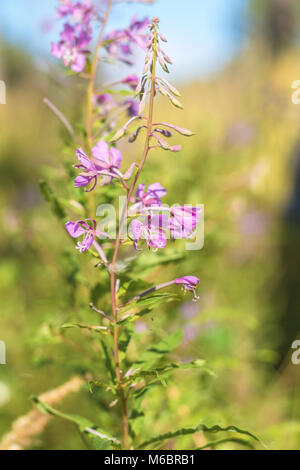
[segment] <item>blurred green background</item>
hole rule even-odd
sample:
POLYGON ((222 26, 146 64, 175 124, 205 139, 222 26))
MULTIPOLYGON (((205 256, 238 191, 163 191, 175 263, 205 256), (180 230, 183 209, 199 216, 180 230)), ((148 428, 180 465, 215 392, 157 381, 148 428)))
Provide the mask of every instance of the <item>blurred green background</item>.
MULTIPOLYGON (((181 302, 159 307, 147 320, 139 321, 136 328, 137 342, 142 349, 167 333, 183 327, 184 339, 171 358, 175 360, 205 359, 214 376, 196 370, 178 372, 168 379, 169 388, 155 387, 142 405, 148 414, 139 431, 146 437, 180 427, 194 425, 201 421, 235 424, 259 434, 269 449, 300 449, 299 367, 291 363, 291 345, 294 339, 300 339, 300 257, 299 238, 300 216, 300 107, 291 103, 291 82, 300 78, 299 9, 293 2, 275 1, 250 2, 244 26, 250 34, 247 44, 225 68, 206 79, 194 79, 181 87, 185 111, 174 111, 163 98, 157 102, 156 113, 159 118, 194 130, 197 135, 189 139, 179 138, 174 142, 183 144, 183 151, 173 155, 158 150, 149 160, 144 182, 158 181, 169 190, 165 202, 200 203, 205 204, 205 247, 200 251, 183 252, 182 259, 145 274, 148 281, 163 282, 185 274, 194 274, 201 278, 199 303, 193 304, 188 295, 181 302)), ((89 300, 109 306, 105 276, 95 270, 93 261, 86 256, 80 259, 63 227, 40 195, 39 179, 46 179, 63 202, 72 200, 75 194, 65 170, 74 163, 75 147, 62 150, 62 140, 68 144, 68 137, 55 117, 42 101, 46 95, 58 105, 73 124, 83 120, 84 87, 82 82, 73 77, 65 78, 57 64, 44 71, 25 50, 6 41, 3 35, 0 47, 0 78, 7 83, 7 105, 0 105, 0 257, 0 339, 7 345, 7 365, 0 365, 0 437, 9 431, 14 420, 32 408, 30 396, 56 388, 75 375, 89 373, 100 377, 104 375, 103 360, 96 342, 80 332, 61 332, 59 325, 75 320, 96 322, 97 318, 87 307, 89 300)), ((104 428, 119 428, 118 414, 107 406, 110 401, 103 392, 90 393, 87 388, 67 397, 61 405, 61 409, 93 418, 104 428)), ((27 448, 44 449, 80 449, 86 446, 72 425, 61 420, 51 420, 38 435, 29 440, 27 448)), ((205 443, 205 437, 199 433, 192 437, 185 437, 168 443, 169 448, 193 449, 205 443)), ((140 145, 121 144, 126 162, 139 160, 140 145)), ((179 243, 166 249, 166 253, 181 253, 185 245, 179 243)), ((73 214, 67 203, 63 209, 69 214, 73 214)), ((102 203, 101 191, 97 192, 97 202, 102 203)), ((227 444, 218 448, 240 448, 227 444)), ((134 348, 128 352, 135 358, 134 348)))

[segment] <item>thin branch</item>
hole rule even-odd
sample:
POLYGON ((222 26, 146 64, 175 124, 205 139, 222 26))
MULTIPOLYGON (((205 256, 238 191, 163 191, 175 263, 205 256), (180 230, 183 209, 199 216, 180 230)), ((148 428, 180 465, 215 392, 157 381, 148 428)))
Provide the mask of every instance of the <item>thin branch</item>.
POLYGON ((89 305, 90 308, 94 311, 101 315, 105 318, 111 322, 113 322, 113 321, 109 316, 105 314, 106 313, 98 309, 94 306, 92 302, 90 302, 89 305))
POLYGON ((137 295, 119 307, 120 308, 121 308, 137 300, 138 300, 146 295, 161 289, 166 287, 175 283, 175 281, 173 280, 150 288, 137 295))
POLYGON ((64 125, 74 140, 76 140, 76 135, 73 128, 67 119, 63 114, 48 98, 44 98, 43 101, 56 115, 64 125))

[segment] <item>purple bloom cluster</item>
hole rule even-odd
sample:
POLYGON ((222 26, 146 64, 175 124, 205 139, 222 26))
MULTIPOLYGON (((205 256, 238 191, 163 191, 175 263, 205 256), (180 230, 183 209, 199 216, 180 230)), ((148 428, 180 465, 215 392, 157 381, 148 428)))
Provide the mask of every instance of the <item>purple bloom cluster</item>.
POLYGON ((73 166, 83 171, 74 179, 75 187, 88 187, 91 183, 92 187, 88 190, 90 191, 96 187, 99 176, 101 178, 101 185, 106 185, 111 183, 114 179, 125 180, 129 179, 135 164, 134 162, 127 171, 123 175, 120 170, 122 159, 122 155, 120 151, 113 147, 109 148, 108 144, 104 140, 100 140, 92 149, 92 158, 90 159, 82 149, 77 149, 76 154, 80 163, 73 166))
POLYGON ((69 22, 64 23, 63 31, 60 34, 60 41, 51 43, 51 53, 56 57, 63 60, 64 67, 70 66, 74 72, 80 72, 85 68, 87 55, 89 54, 89 50, 87 48, 91 41, 91 21, 94 15, 94 8, 90 1, 91 0, 84 0, 76 2, 69 0, 63 0, 57 10, 57 16, 60 18, 68 18, 69 22))
MULTIPOLYGON (((167 193, 166 189, 158 182, 149 185, 139 184, 134 195, 134 187, 142 167, 140 166, 131 187, 125 183, 131 176, 136 163, 133 163, 125 173, 121 173, 122 153, 115 147, 110 145, 104 140, 99 140, 91 150, 91 158, 80 148, 75 151, 79 162, 73 166, 81 171, 74 180, 75 188, 83 187, 88 191, 94 190, 100 177, 100 185, 106 185, 119 181, 127 191, 126 210, 125 214, 132 218, 129 228, 129 236, 136 250, 141 240, 145 240, 147 246, 155 251, 165 247, 168 239, 183 239, 192 237, 200 218, 200 208, 189 206, 174 206, 170 208, 162 204, 162 199, 167 193)), ((133 90, 140 101, 139 107, 135 100, 129 97, 119 103, 107 88, 103 87, 103 92, 93 95, 93 105, 100 108, 101 115, 106 117, 111 110, 120 107, 126 109, 130 119, 110 140, 114 143, 125 135, 129 126, 137 120, 146 119, 143 115, 147 97, 150 93, 158 92, 168 97, 174 106, 181 108, 181 104, 176 97, 180 95, 176 88, 165 80, 158 77, 149 78, 149 72, 157 59, 163 70, 168 72, 167 64, 173 63, 158 44, 167 40, 157 31, 158 18, 154 18, 148 35, 149 20, 146 18, 140 21, 134 16, 128 28, 121 30, 114 30, 105 37, 103 44, 111 58, 131 64, 130 59, 133 44, 147 50, 146 60, 142 78, 139 82, 136 75, 132 74, 113 84, 126 85, 133 90)), ((52 44, 52 53, 57 57, 62 58, 65 66, 70 66, 73 71, 79 72, 84 69, 89 52, 87 48, 91 40, 91 22, 96 15, 90 0, 83 0, 75 2, 71 0, 62 0, 58 12, 58 18, 70 18, 60 35, 60 42, 52 44)), ((75 247, 83 253, 93 246, 106 266, 108 262, 102 247, 95 241, 95 237, 110 238, 107 234, 97 231, 94 218, 68 222, 64 225, 71 237, 80 239, 75 247)), ((181 147, 177 145, 170 145, 163 138, 172 137, 174 131, 182 135, 191 136, 193 131, 163 122, 152 124, 148 132, 148 148, 160 148, 174 152, 179 151, 181 147), (149 147, 150 139, 155 141, 155 146, 149 147)), ((184 290, 193 292, 195 301, 199 298, 196 293, 196 288, 200 281, 196 276, 184 276, 155 287, 154 291, 172 284, 181 285, 184 290)), ((146 125, 140 124, 129 138, 129 142, 133 142, 146 125)), ((132 300, 147 294, 148 290, 132 300)), ((117 243, 121 240, 119 232, 117 243)))
POLYGON ((144 50, 147 46, 148 40, 147 28, 149 24, 149 19, 145 18, 142 20, 138 20, 136 16, 134 16, 128 28, 115 30, 111 31, 105 38, 106 48, 110 56, 116 60, 119 60, 128 64, 132 66, 132 62, 129 58, 132 54, 132 44, 136 45, 144 50))
POLYGON ((129 215, 141 214, 141 217, 133 220, 130 227, 135 248, 137 248, 138 240, 145 239, 148 247, 155 250, 163 248, 166 246, 167 239, 181 239, 191 237, 200 219, 200 208, 185 206, 176 206, 169 209, 162 206, 161 198, 167 194, 166 189, 158 183, 152 183, 145 191, 145 184, 140 184, 137 189, 133 204, 129 209, 129 215))
MULTIPOLYGON (((139 106, 137 101, 132 98, 128 98, 124 100, 120 101, 115 98, 115 94, 113 95, 107 92, 103 92, 94 95, 94 105, 96 108, 100 108, 100 115, 106 118, 110 111, 117 109, 122 109, 126 110, 128 117, 137 116, 139 111, 139 106)), ((130 74, 123 79, 117 82, 112 83, 117 84, 127 85, 131 90, 135 90, 138 83, 138 77, 134 74, 130 74)))

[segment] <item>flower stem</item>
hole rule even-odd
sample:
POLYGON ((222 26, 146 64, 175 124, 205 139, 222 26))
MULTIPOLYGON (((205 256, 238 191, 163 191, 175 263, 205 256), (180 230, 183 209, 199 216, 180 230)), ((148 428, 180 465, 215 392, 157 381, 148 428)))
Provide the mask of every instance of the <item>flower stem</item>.
POLYGON ((128 413, 127 408, 127 400, 124 393, 120 368, 119 357, 119 328, 117 324, 118 318, 118 309, 116 295, 116 282, 115 265, 117 261, 121 242, 121 236, 127 216, 129 203, 138 179, 143 168, 150 148, 150 142, 153 125, 153 114, 155 91, 155 74, 157 54, 157 45, 155 40, 153 48, 153 58, 151 78, 151 85, 149 109, 147 123, 147 131, 143 153, 139 166, 128 192, 125 207, 121 219, 110 270, 111 272, 110 277, 112 305, 114 321, 114 353, 116 376, 119 391, 123 420, 123 426, 124 444, 125 450, 130 450, 129 439, 128 413))
POLYGON ((107 7, 105 14, 103 18, 102 24, 98 40, 96 46, 91 66, 91 72, 90 77, 87 94, 87 120, 86 124, 88 145, 91 151, 93 137, 92 133, 93 121, 93 98, 95 87, 95 81, 97 69, 97 65, 99 58, 99 51, 102 44, 105 30, 112 6, 112 0, 108 0, 107 7))

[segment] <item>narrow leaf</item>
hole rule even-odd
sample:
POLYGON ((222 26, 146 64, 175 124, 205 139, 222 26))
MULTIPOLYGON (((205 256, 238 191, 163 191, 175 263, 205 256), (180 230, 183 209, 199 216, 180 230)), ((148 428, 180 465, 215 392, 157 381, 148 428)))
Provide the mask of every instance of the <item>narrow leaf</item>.
POLYGON ((176 437, 183 435, 187 435, 194 434, 198 432, 208 432, 212 433, 229 431, 234 432, 241 434, 246 435, 258 442, 261 442, 259 438, 253 434, 248 431, 244 430, 232 425, 226 427, 222 427, 218 425, 210 426, 204 424, 200 424, 193 428, 183 428, 173 432, 171 432, 154 437, 144 442, 137 447, 137 449, 140 449, 154 443, 159 442, 176 437))

